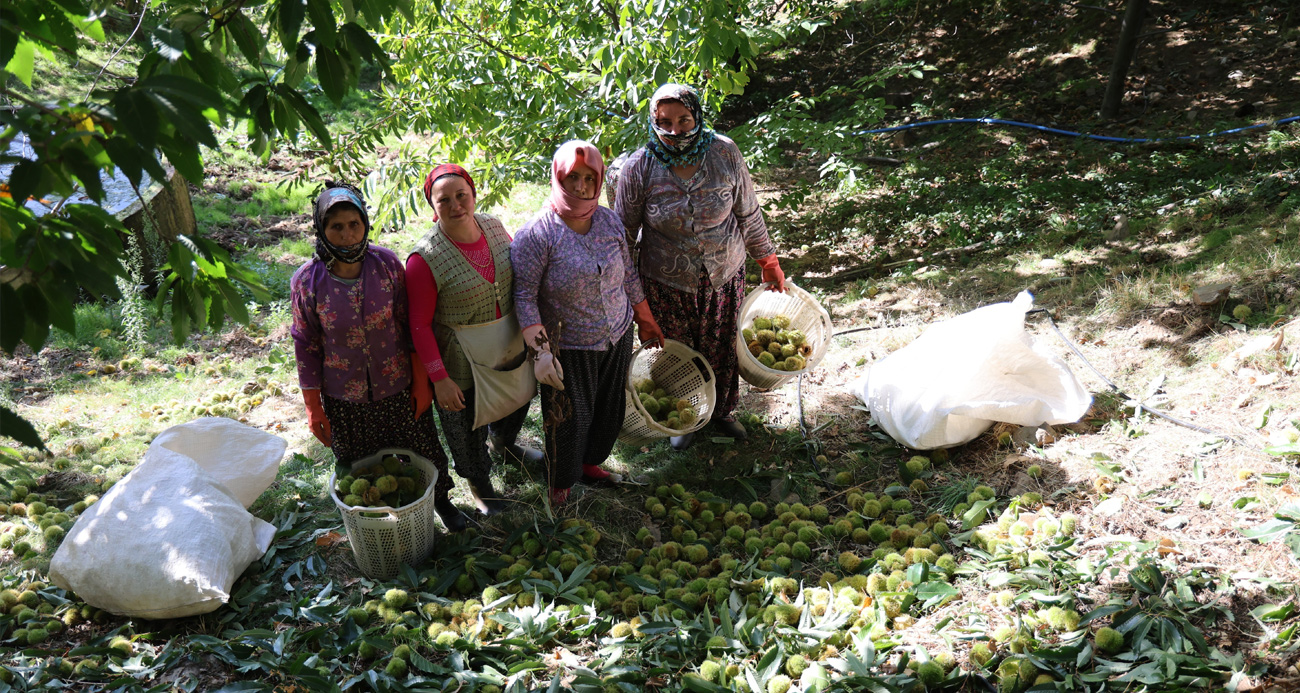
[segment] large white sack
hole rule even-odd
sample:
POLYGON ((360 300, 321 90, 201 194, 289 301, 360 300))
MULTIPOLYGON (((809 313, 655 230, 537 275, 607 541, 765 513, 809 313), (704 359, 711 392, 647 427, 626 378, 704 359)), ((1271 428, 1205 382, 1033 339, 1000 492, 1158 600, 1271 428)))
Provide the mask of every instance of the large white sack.
MULTIPOLYGON (((275 527, 251 515, 233 492, 191 458, 154 442, 141 463, 80 516, 51 560, 49 579, 91 605, 116 614, 153 619, 181 617, 211 612, 229 600, 230 587, 249 564, 265 553, 275 535, 275 527)), ((256 441, 256 437, 241 436, 225 441, 213 440, 207 449, 188 448, 210 464, 216 458, 224 459, 230 477, 240 468, 263 469, 273 453, 277 465, 286 445, 278 437, 251 429, 263 436, 281 441, 279 445, 256 444, 246 448, 237 446, 256 441)), ((211 426, 203 425, 198 430, 211 430, 211 426)))
POLYGON ((920 450, 954 446, 969 442, 998 421, 1030 426, 1076 422, 1088 411, 1092 397, 1060 358, 1040 347, 1024 329, 1024 316, 1033 306, 1033 296, 1022 291, 1013 302, 986 306, 929 327, 917 340, 872 365, 866 375, 852 382, 849 389, 866 404, 878 425, 899 443, 920 450))
POLYGON ((233 493, 246 509, 275 481, 280 462, 287 447, 287 442, 278 436, 224 417, 207 417, 169 428, 154 438, 151 447, 160 446, 190 458, 233 493))

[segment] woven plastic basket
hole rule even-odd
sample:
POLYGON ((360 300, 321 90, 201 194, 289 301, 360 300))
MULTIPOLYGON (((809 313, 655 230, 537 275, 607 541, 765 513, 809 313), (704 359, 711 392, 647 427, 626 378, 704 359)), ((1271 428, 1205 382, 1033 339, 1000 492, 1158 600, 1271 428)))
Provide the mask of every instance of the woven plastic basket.
POLYGON ((340 511, 358 567, 366 576, 377 579, 387 579, 397 576, 400 564, 419 565, 430 555, 436 543, 434 492, 438 471, 431 461, 405 449, 386 449, 354 462, 351 469, 358 470, 379 464, 386 455, 397 455, 407 458, 418 471, 417 485, 423 484, 426 492, 417 500, 400 508, 351 506, 344 503, 335 490, 337 483, 336 475, 331 476, 329 488, 331 497, 340 511))
POLYGON ((827 351, 832 333, 831 319, 828 312, 808 293, 786 280, 786 293, 766 290, 770 283, 764 283, 750 292, 741 306, 735 340, 741 376, 754 387, 765 389, 774 388, 802 373, 809 373, 816 367, 827 351), (785 315, 791 319, 790 329, 799 329, 806 335, 806 343, 812 347, 812 354, 807 358, 805 369, 796 372, 780 371, 762 365, 748 349, 742 334, 744 327, 750 325, 756 316, 770 317, 779 314, 785 315))
POLYGON ((702 355, 680 342, 666 339, 662 349, 646 349, 644 345, 634 351, 625 385, 627 392, 624 421, 619 437, 620 442, 637 445, 698 430, 707 424, 716 406, 715 376, 711 367, 702 355), (671 397, 690 401, 698 415, 696 423, 689 428, 677 430, 657 424, 641 403, 636 393, 634 383, 649 377, 671 397))

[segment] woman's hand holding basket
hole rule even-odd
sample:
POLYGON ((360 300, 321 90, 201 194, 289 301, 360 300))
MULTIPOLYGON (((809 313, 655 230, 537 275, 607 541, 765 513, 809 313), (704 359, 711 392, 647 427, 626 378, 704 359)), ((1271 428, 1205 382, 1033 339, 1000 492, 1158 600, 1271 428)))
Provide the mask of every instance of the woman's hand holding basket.
POLYGON ((644 300, 632 306, 634 317, 638 330, 638 337, 642 345, 663 348, 665 336, 655 320, 649 307, 648 301, 644 300))

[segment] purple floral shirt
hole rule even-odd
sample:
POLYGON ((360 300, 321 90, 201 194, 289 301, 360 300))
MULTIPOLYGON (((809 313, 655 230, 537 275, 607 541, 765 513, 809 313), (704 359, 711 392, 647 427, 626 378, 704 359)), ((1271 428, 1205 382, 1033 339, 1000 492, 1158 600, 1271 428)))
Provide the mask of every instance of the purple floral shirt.
POLYGON ((291 279, 292 337, 294 342, 300 388, 320 389, 331 398, 353 402, 377 401, 399 393, 410 384, 411 369, 404 268, 394 253, 388 249, 372 245, 363 259, 361 276, 351 285, 329 274, 324 263, 314 259, 303 265, 291 279))
POLYGON ((756 260, 774 253, 751 176, 734 141, 718 133, 695 175, 684 181, 642 148, 632 154, 618 175, 615 210, 625 227, 629 242, 639 250, 639 275, 693 295, 697 289, 702 269, 707 272, 714 287, 722 286, 740 270, 747 254, 756 260))
POLYGON ((516 234, 511 246, 511 261, 514 272, 515 308, 521 328, 543 323, 550 338, 556 339, 562 348, 585 350, 603 350, 622 337, 632 321, 632 306, 646 300, 639 277, 631 261, 622 225, 612 211, 599 206, 593 216, 591 229, 585 234, 578 234, 568 227, 554 211, 547 207, 530 221, 516 234), (556 328, 561 319, 564 326, 556 328))

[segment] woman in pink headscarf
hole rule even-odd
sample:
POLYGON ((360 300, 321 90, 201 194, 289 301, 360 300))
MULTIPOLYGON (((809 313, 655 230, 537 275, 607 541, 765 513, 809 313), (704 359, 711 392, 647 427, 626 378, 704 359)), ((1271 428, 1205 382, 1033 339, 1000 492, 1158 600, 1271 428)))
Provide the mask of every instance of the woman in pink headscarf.
POLYGON ((535 371, 541 392, 551 502, 564 504, 574 483, 611 484, 622 480, 601 468, 616 441, 624 413, 626 376, 633 349, 631 324, 635 321, 641 343, 662 345, 663 335, 649 309, 635 266, 632 262, 622 224, 612 211, 598 205, 606 167, 598 150, 588 142, 577 140, 562 144, 552 160, 551 196, 541 211, 517 233, 511 245, 511 262, 515 272, 515 306, 526 344, 535 355, 535 371))

